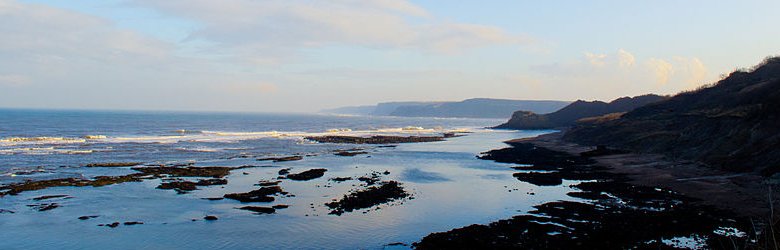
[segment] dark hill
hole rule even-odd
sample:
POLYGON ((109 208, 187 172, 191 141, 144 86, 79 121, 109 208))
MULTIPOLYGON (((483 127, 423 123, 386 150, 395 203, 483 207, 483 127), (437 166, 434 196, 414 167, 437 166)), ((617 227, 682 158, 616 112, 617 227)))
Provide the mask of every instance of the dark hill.
POLYGON ((598 101, 591 102, 579 100, 557 111, 547 114, 539 114, 528 111, 516 111, 508 122, 498 126, 495 128, 512 129, 546 129, 571 126, 575 124, 578 120, 589 117, 602 116, 608 114, 615 113, 626 112, 645 105, 663 100, 666 97, 655 95, 645 95, 634 97, 625 97, 617 99, 609 103, 598 101))
POLYGON ((780 57, 767 59, 751 71, 737 71, 712 86, 695 91, 679 94, 667 100, 651 104, 634 110, 616 119, 605 119, 582 122, 564 135, 565 140, 592 145, 608 145, 643 152, 662 153, 675 158, 694 160, 706 163, 711 166, 734 171, 758 171, 765 175, 777 173, 780 169, 780 57))

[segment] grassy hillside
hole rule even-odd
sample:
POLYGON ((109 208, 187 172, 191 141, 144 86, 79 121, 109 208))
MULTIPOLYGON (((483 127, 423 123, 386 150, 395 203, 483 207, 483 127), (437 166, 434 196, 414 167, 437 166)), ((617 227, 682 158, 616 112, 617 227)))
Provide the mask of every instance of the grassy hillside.
POLYGON ((780 56, 767 59, 750 71, 737 71, 711 86, 694 91, 679 94, 667 100, 655 103, 639 108, 613 119, 593 119, 589 121, 583 121, 564 135, 564 140, 593 145, 609 145, 644 152, 662 153, 673 157, 700 161, 716 167, 737 171, 757 171, 765 175, 771 175, 780 171, 780 56))

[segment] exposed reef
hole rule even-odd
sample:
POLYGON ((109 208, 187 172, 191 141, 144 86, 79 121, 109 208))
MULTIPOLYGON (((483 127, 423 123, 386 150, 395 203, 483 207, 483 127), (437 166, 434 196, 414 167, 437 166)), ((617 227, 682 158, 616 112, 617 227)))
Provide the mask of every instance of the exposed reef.
POLYGON ((333 210, 329 214, 340 215, 346 212, 351 212, 358 209, 369 208, 377 205, 404 198, 410 196, 397 181, 388 181, 383 183, 379 187, 373 186, 344 195, 340 200, 324 204, 333 210))
POLYGON ((264 187, 249 192, 243 193, 233 193, 225 194, 224 198, 236 200, 242 202, 272 202, 276 199, 272 195, 281 194, 287 194, 287 192, 284 192, 281 187, 277 186, 273 186, 269 187, 264 187))
POLYGON ((250 211, 254 212, 256 214, 272 214, 276 212, 276 209, 272 207, 249 206, 248 206, 244 206, 239 208, 238 209, 250 211))
POLYGON ((138 162, 106 162, 104 163, 93 163, 85 165, 85 167, 130 167, 137 166, 142 164, 144 163, 138 162))
POLYGON ((343 156, 352 157, 358 155, 364 154, 368 154, 367 152, 359 151, 340 151, 335 153, 334 154, 334 155, 339 156, 343 156))
POLYGON ((303 172, 294 174, 287 174, 286 178, 292 180, 301 181, 305 181, 314 179, 322 177, 327 170, 328 169, 323 169, 319 168, 321 169, 313 169, 307 170, 303 172))
POLYGON ((156 188, 161 189, 172 189, 176 190, 179 194, 185 193, 189 191, 197 190, 199 185, 200 186, 227 185, 228 180, 215 178, 216 179, 203 179, 196 182, 188 181, 179 181, 163 182, 156 188))
MULTIPOLYGON (((98 176, 91 179, 66 178, 30 181, 0 185, 0 197, 7 195, 16 195, 22 192, 29 191, 40 190, 52 187, 83 187, 87 186, 98 187, 128 182, 138 182, 148 179, 154 179, 166 177, 202 177, 221 178, 228 175, 231 170, 241 169, 246 167, 194 167, 190 166, 184 167, 152 166, 136 167, 130 169, 140 172, 121 176, 98 176)), ((195 186, 216 185, 224 185, 219 183, 226 182, 226 180, 202 180, 195 184, 195 186)), ((179 184, 167 184, 162 187, 175 189, 177 185, 182 190, 191 188, 191 184, 185 183, 179 184)))
POLYGON ((321 143, 355 144, 385 144, 408 143, 431 142, 442 141, 450 137, 454 137, 458 135, 448 133, 441 136, 410 136, 406 137, 402 136, 374 136, 368 137, 346 136, 313 136, 305 137, 305 139, 321 143))
POLYGON ((298 161, 303 159, 303 156, 297 155, 293 156, 277 157, 275 157, 259 158, 255 160, 260 161, 266 161, 281 162, 294 161, 298 161))

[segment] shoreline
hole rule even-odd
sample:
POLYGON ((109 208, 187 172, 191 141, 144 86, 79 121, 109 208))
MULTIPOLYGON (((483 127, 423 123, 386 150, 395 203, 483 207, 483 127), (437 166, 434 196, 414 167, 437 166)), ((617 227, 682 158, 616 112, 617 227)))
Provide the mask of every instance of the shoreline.
POLYGON ((630 154, 620 150, 588 147, 561 141, 561 132, 505 141, 508 146, 479 154, 478 158, 503 163, 520 164, 510 168, 517 171, 513 175, 518 181, 530 183, 539 187, 568 185, 574 190, 565 194, 575 200, 550 200, 533 206, 533 210, 486 224, 476 224, 430 234, 412 245, 417 249, 465 248, 582 249, 658 249, 702 247, 717 249, 759 249, 773 245, 769 227, 769 217, 761 215, 768 210, 755 206, 762 203, 757 197, 761 194, 755 188, 762 183, 742 187, 736 185, 755 180, 751 175, 708 175, 702 178, 702 171, 713 172, 693 162, 674 162, 657 155, 630 154), (750 191, 750 195, 735 195, 735 193, 750 191), (577 181, 577 184, 563 184, 563 181, 577 181), (741 204, 724 204, 744 200, 741 204), (719 184, 728 186, 723 189, 719 184))
MULTIPOLYGON (((606 172, 618 174, 624 174, 630 179, 626 182, 637 185, 668 189, 695 199, 697 203, 708 205, 734 212, 738 215, 766 220, 770 215, 768 189, 773 186, 766 184, 764 177, 754 173, 737 173, 714 169, 696 162, 675 160, 658 154, 627 153, 592 157, 598 164, 607 167, 606 172)), ((534 137, 511 140, 507 143, 518 142, 529 143, 542 147, 575 155, 595 149, 594 147, 584 146, 574 143, 566 142, 561 139, 563 131, 534 137)), ((777 207, 780 203, 779 199, 772 197, 777 207)), ((775 186, 772 193, 780 192, 779 188, 775 186)))

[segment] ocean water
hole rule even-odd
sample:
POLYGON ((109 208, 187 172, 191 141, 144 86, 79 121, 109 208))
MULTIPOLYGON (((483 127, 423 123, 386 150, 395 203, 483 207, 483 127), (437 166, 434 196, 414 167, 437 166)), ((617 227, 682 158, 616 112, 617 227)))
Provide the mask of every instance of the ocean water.
POLYGON ((0 208, 15 213, 0 213, 0 249, 135 249, 139 248, 238 249, 366 249, 403 248, 429 234, 474 224, 485 224, 531 210, 533 205, 555 200, 577 200, 566 195, 571 189, 568 185, 540 187, 513 179, 511 165, 476 159, 480 152, 505 147, 502 141, 541 134, 550 131, 496 131, 483 128, 502 122, 498 120, 331 116, 320 115, 212 113, 0 110, 0 183, 67 177, 85 177, 134 173, 130 168, 86 168, 86 164, 104 162, 142 162, 146 164, 166 164, 189 163, 199 166, 273 165, 269 167, 240 169, 226 177, 228 185, 210 186, 185 194, 155 188, 161 180, 151 180, 100 187, 60 187, 0 197, 0 208), (381 180, 398 180, 414 198, 333 216, 324 204, 360 188, 358 181, 333 182, 330 177, 357 177, 388 171, 381 180), (202 198, 219 197, 226 193, 245 192, 259 188, 253 185, 263 180, 275 180, 281 168, 290 168, 293 173, 315 168, 328 169, 323 177, 308 181, 284 180, 278 185, 295 197, 278 197, 274 203, 244 204, 231 200, 208 201, 202 198), (396 147, 317 143, 302 139, 309 135, 434 135, 450 131, 470 132, 441 142, 401 144, 396 147), (235 208, 247 205, 268 206, 277 204, 291 205, 272 214, 259 215, 235 208), (302 161, 272 163, 255 161, 258 157, 306 154, 302 161), (333 150, 357 148, 369 153, 353 157, 333 156, 333 150), (57 202, 61 207, 41 213, 27 205, 57 202), (141 221, 145 224, 110 228, 96 225, 113 222, 141 221), (73 197, 34 202, 33 197, 63 194, 73 197), (202 221, 205 215, 218 216, 218 221, 202 221), (77 218, 86 215, 100 215, 88 221, 77 218), (407 244, 390 246, 390 242, 407 244))
POLYGON ((241 154, 255 156, 297 153, 314 153, 331 150, 339 145, 311 145, 301 140, 305 135, 354 135, 358 136, 375 134, 400 135, 418 135, 439 134, 443 131, 484 127, 496 124, 499 120, 372 117, 285 114, 200 113, 166 112, 52 111, 42 110, 0 110, 0 173, 8 173, 12 170, 33 169, 39 167, 45 168, 76 167, 91 163, 126 161, 160 163, 210 160, 234 157, 241 154))

